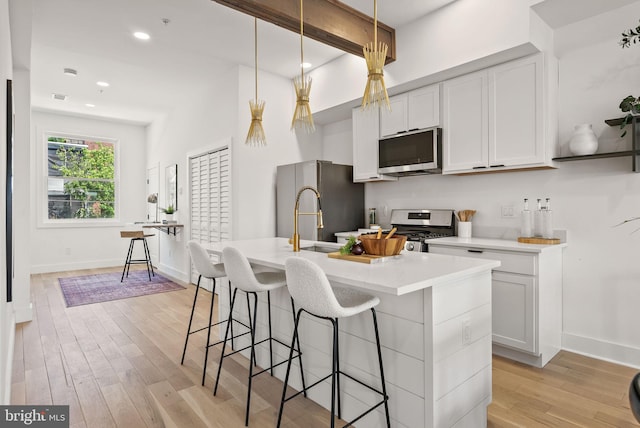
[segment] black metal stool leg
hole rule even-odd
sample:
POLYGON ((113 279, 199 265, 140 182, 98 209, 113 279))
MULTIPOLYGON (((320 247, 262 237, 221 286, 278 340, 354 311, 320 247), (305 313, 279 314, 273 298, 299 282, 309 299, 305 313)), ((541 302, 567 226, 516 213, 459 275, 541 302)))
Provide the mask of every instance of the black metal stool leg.
POLYGON ((371 308, 373 319, 376 341, 380 369, 380 373, 382 385, 382 391, 383 395, 387 427, 390 428, 390 417, 388 405, 388 398, 386 388, 386 384, 384 374, 383 364, 382 360, 381 347, 378 328, 376 312, 374 308, 371 308))
POLYGON ((210 336, 212 323, 212 319, 214 307, 215 296, 216 282, 216 278, 211 278, 213 282, 209 319, 207 330, 207 342, 205 350, 205 355, 203 371, 202 382, 202 386, 206 385, 205 384, 206 373, 208 360, 208 356, 210 345, 210 336))
MULTIPOLYGON (((303 393, 305 398, 307 397, 306 386, 303 367, 301 355, 302 354, 300 344, 299 337, 300 336, 296 335, 296 341, 300 370, 303 393)), ((296 323, 296 313, 295 304, 293 298, 290 298, 291 302, 292 311, 292 315, 295 326, 296 323)))
POLYGON ((332 361, 331 388, 332 392, 331 399, 331 428, 335 428, 335 419, 336 411, 335 413, 336 401, 336 389, 338 388, 337 381, 338 370, 337 366, 338 352, 337 350, 338 346, 338 330, 337 323, 335 319, 331 319, 333 327, 333 344, 332 361))
MULTIPOLYGON (((127 255, 124 266, 123 271, 121 278, 121 282, 123 282, 124 277, 130 262, 132 251, 133 244, 133 240, 134 239, 130 240, 130 243, 127 255)), ((128 274, 127 272, 127 276, 128 278, 128 274)))
MULTIPOLYGON (((249 326, 253 326, 252 317, 250 303, 249 297, 249 293, 245 292, 247 304, 248 318, 249 322, 249 326)), ((254 366, 258 367, 257 366, 256 356, 252 354, 251 361, 253 361, 254 366)), ((257 300, 257 296, 254 292, 254 295, 257 300)))
POLYGON ((297 314, 297 316, 294 312, 294 323, 293 336, 290 348, 290 350, 284 382, 283 389, 280 406, 278 414, 277 424, 277 428, 280 428, 284 406, 286 399, 286 394, 290 372, 293 356, 295 345, 298 340, 298 327, 300 319, 303 309, 300 309, 297 314))
POLYGON ((127 279, 130 269, 130 267, 133 261, 132 256, 133 258, 133 253, 135 246, 135 242, 137 239, 138 238, 133 238, 131 241, 130 248, 129 259, 126 270, 127 270, 126 275, 127 279))
MULTIPOLYGON (((235 338, 233 326, 233 324, 231 321, 231 345, 232 349, 235 349, 235 338)), ((232 306, 232 287, 230 279, 228 282, 229 290, 229 302, 231 308, 232 306)))
POLYGON ((154 274, 151 258, 150 253, 146 239, 147 238, 142 238, 145 255, 147 270, 147 271, 149 275, 149 279, 151 282, 151 275, 155 277, 155 272, 154 274))
POLYGON ((181 366, 184 362, 188 342, 191 332, 191 327, 194 313, 197 299, 198 296, 199 286, 202 275, 199 275, 199 276, 196 287, 193 304, 189 322, 186 336, 185 341, 185 343, 181 360, 181 366))
POLYGON ((267 291, 267 297, 268 319, 268 333, 269 341, 270 363, 270 375, 273 376, 273 348, 272 331, 271 312, 271 308, 270 291, 267 291))
POLYGON ((252 385, 253 372, 253 368, 256 360, 255 351, 255 336, 257 324, 257 313, 258 297, 256 292, 252 293, 254 297, 254 303, 253 324, 251 324, 251 350, 249 366, 249 373, 248 384, 247 397, 245 419, 245 426, 248 426, 249 422, 250 405, 252 385))
POLYGON ((237 288, 233 291, 233 296, 231 302, 231 306, 229 311, 229 315, 227 325, 225 331, 225 335, 219 364, 214 389, 214 396, 216 395, 223 362, 228 337, 231 323, 232 323, 232 313, 237 293, 237 288))

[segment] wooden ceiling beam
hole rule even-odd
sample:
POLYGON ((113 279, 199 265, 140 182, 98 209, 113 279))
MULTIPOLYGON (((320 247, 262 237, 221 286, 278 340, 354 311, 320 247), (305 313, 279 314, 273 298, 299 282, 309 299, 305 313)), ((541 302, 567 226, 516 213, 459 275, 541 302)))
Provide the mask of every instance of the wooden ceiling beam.
MULTIPOLYGON (((363 57, 363 47, 366 43, 373 42, 374 34, 374 19, 337 0, 304 0, 304 35, 318 41, 358 56, 363 57)), ((229 7, 292 31, 296 33, 300 33, 300 0, 212 0, 218 3, 229 7)), ((378 21, 378 41, 386 43, 388 48, 386 64, 396 60, 395 29, 378 21)))

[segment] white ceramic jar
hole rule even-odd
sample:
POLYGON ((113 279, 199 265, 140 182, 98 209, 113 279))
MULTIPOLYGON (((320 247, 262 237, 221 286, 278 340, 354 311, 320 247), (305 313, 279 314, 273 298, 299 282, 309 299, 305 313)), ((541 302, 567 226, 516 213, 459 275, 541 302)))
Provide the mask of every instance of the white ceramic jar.
POLYGON ((596 136, 592 129, 592 124, 581 124, 576 126, 569 142, 569 148, 572 154, 578 156, 594 154, 597 150, 598 146, 598 141, 596 136))

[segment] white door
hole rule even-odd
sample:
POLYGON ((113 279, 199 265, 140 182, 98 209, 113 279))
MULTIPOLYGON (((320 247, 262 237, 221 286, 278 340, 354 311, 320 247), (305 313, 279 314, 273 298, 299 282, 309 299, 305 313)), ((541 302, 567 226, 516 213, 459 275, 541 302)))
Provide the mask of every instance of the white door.
POLYGON ((408 130, 407 123, 408 97, 406 93, 390 97, 390 110, 384 107, 380 109, 380 136, 382 137, 394 135, 408 130))
POLYGON ((536 353, 535 332, 535 302, 534 297, 535 277, 501 272, 493 272, 492 277, 492 320, 493 342, 532 353, 536 353))
POLYGON ((440 125, 440 101, 439 92, 441 87, 437 84, 415 90, 408 93, 407 118, 407 131, 435 127, 440 125))
MULTIPOLYGON (((190 197, 191 239, 204 243, 210 243, 231 240, 231 197, 230 174, 230 156, 228 148, 218 150, 191 157, 189 161, 190 197)), ((198 278, 198 274, 192 266, 191 275, 191 282, 195 284, 198 278)), ((200 285, 210 290, 210 282, 205 283, 200 285)))

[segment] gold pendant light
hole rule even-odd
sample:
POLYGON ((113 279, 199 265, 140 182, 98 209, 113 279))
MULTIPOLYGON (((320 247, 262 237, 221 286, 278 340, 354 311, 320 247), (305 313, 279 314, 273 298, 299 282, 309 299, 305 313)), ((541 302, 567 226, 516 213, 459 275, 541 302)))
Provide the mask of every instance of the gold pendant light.
POLYGON ((390 105, 388 96, 384 81, 384 75, 383 68, 385 63, 388 47, 384 42, 377 43, 377 0, 374 0, 374 43, 368 43, 363 47, 363 51, 367 66, 368 72, 368 77, 362 103, 362 109, 367 109, 371 107, 379 107, 384 105, 390 111, 390 105))
POLYGON ((311 88, 312 78, 304 75, 304 69, 302 65, 304 63, 303 42, 303 0, 300 0, 300 58, 301 56, 300 64, 301 72, 300 76, 295 77, 293 82, 297 100, 291 126, 291 131, 295 128, 302 129, 309 133, 315 132, 315 127, 309 103, 309 96, 311 88))
POLYGON ((266 145, 266 138, 262 124, 262 116, 266 102, 258 99, 258 51, 257 22, 257 18, 254 18, 254 46, 255 56, 254 60, 255 68, 255 99, 249 102, 252 119, 246 139, 245 144, 255 146, 259 146, 266 145))

